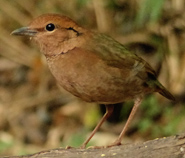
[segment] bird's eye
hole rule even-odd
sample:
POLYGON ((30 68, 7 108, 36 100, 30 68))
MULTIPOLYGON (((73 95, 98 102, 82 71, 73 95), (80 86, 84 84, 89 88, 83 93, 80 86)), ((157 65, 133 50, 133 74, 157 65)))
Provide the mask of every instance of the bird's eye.
POLYGON ((51 23, 50 23, 46 25, 46 30, 49 31, 53 31, 55 29, 55 25, 51 23))

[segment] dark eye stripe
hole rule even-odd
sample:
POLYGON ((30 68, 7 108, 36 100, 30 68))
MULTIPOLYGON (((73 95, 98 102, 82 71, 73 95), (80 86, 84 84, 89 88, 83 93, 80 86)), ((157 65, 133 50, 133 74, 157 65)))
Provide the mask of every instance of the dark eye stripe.
POLYGON ((77 35, 78 36, 82 34, 83 33, 78 32, 78 31, 71 27, 65 29, 70 30, 71 30, 75 32, 77 35))

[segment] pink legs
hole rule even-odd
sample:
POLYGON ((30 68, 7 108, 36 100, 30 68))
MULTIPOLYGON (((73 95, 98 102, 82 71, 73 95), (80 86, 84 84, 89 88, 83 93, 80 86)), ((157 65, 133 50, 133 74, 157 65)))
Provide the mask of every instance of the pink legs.
POLYGON ((112 114, 114 107, 114 105, 105 105, 106 107, 106 112, 95 128, 90 135, 84 142, 81 146, 81 148, 85 148, 88 143, 97 131, 108 117, 112 114))
POLYGON ((117 145, 121 145, 121 142, 130 124, 133 119, 136 112, 138 108, 141 103, 142 99, 141 98, 137 98, 134 103, 134 105, 127 121, 124 127, 117 140, 112 144, 107 147, 109 147, 117 145))
MULTIPOLYGON (((121 145, 121 142, 130 124, 133 119, 136 112, 138 108, 141 103, 142 99, 141 98, 137 98, 134 102, 134 105, 127 121, 124 127, 117 140, 112 144, 106 147, 109 147, 117 145, 121 145)), ((81 148, 85 148, 88 143, 97 131, 105 121, 112 113, 114 108, 114 105, 105 105, 106 107, 106 112, 100 121, 90 135, 81 146, 81 148)))

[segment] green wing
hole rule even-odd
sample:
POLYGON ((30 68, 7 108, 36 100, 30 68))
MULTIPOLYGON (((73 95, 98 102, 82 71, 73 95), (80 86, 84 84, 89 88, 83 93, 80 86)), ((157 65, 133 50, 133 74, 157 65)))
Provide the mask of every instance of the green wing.
POLYGON ((109 65, 120 69, 134 72, 135 76, 141 79, 146 85, 149 89, 154 89, 152 90, 158 92, 162 95, 171 100, 175 100, 175 99, 171 93, 157 80, 155 71, 153 69, 147 62, 140 57, 133 53, 129 51, 121 44, 110 37, 103 34, 96 34, 93 39, 92 41, 97 41, 90 44, 92 44, 91 49, 93 49, 93 52, 97 54, 99 56, 109 65))
POLYGON ((128 69, 136 71, 138 71, 138 77, 142 78, 143 79, 147 79, 149 75, 150 76, 153 78, 155 78, 156 74, 155 72, 149 64, 141 58, 135 54, 129 51, 121 44, 110 37, 103 34, 97 34, 93 37, 95 38, 91 41, 95 41, 97 42, 93 42, 91 48, 92 48, 94 53, 95 53, 103 59, 108 65, 119 68, 120 69, 128 69))

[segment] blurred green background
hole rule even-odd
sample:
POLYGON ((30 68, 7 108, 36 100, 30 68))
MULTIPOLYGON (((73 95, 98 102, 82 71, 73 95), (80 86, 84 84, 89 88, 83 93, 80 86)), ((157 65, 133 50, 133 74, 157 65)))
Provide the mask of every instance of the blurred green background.
MULTIPOLYGON (((18 155, 32 153, 48 149, 68 146, 79 146, 89 134, 103 114, 105 110, 103 105, 92 104, 86 103, 72 96, 64 90, 58 87, 54 79, 49 71, 44 57, 39 51, 37 46, 27 38, 23 37, 16 37, 9 35, 12 31, 20 27, 25 26, 35 17, 44 13, 58 13, 69 16, 82 26, 90 29, 108 34, 126 46, 133 52, 138 54, 148 61, 156 71, 160 82, 173 93, 177 100, 176 103, 171 102, 158 94, 153 94, 146 96, 136 116, 122 143, 130 143, 141 142, 155 138, 173 135, 184 132, 185 128, 184 124, 185 118, 185 31, 185 0, 66 0, 47 0, 43 1, 39 0, 19 0, 13 1, 1 0, 0 3, 0 107, 0 155, 18 155)), ((121 104, 118 104, 112 117, 104 124, 99 132, 93 138, 89 145, 105 145, 113 142, 121 131, 133 105, 133 101, 121 104)))

